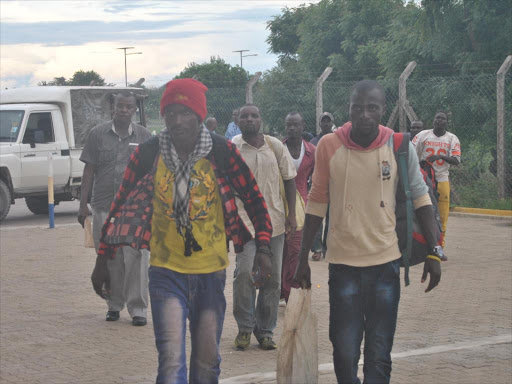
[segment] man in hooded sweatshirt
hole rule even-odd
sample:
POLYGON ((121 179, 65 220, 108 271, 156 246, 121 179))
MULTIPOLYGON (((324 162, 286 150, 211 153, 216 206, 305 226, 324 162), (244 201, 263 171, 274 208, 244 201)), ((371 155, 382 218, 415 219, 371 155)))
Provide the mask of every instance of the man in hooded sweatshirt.
MULTIPOLYGON (((364 383, 389 383, 391 371, 391 351, 395 332, 400 294, 400 253, 395 227, 396 223, 395 210, 398 179, 397 166, 393 149, 394 139, 392 130, 379 124, 385 110, 385 93, 383 87, 376 81, 362 80, 355 85, 352 92, 349 110, 351 120, 334 132, 324 136, 317 146, 312 188, 309 194, 298 267, 294 278, 305 288, 311 287, 311 273, 308 263, 308 255, 315 235, 329 206, 330 218, 326 259, 329 263, 330 339, 332 343, 335 372, 339 383, 361 383, 357 376, 361 342, 364 334, 364 383)), ((430 282, 425 292, 429 292, 439 283, 441 275, 440 254, 443 250, 435 247, 438 231, 427 187, 421 175, 417 155, 409 142, 408 176, 416 214, 428 243, 432 250, 424 265, 422 283, 430 273, 430 282)))

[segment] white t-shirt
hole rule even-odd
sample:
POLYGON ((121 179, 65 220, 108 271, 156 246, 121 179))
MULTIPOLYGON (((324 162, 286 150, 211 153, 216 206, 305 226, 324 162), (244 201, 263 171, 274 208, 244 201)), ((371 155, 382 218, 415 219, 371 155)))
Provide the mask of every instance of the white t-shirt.
MULTIPOLYGON (((444 155, 456 158, 460 161, 461 151, 459 139, 453 134, 447 131, 443 136, 439 137, 434 134, 432 129, 422 131, 413 138, 412 143, 415 146, 418 157, 420 161, 424 160, 433 155, 444 155)), ((449 180, 449 169, 450 165, 443 160, 437 160, 432 165, 436 175, 437 181, 444 182, 449 180)))
POLYGON ((301 149, 300 154, 298 159, 295 159, 292 157, 293 162, 295 166, 297 173, 301 164, 305 153, 305 149, 304 142, 301 142, 301 149))

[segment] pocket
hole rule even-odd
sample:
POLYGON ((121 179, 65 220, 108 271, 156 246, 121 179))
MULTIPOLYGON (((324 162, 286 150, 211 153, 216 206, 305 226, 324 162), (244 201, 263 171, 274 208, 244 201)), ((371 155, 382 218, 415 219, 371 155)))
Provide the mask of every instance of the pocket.
POLYGON ((103 147, 99 149, 99 162, 102 163, 112 162, 115 159, 116 155, 115 151, 113 148, 103 147))

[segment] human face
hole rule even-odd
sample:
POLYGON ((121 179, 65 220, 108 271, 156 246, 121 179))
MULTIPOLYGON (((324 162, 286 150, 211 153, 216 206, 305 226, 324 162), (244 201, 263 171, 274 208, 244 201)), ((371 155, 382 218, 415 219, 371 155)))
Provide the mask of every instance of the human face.
POLYGON ((261 119, 260 112, 258 108, 254 106, 248 106, 242 108, 239 113, 239 126, 241 130, 243 135, 254 135, 258 133, 260 129, 261 123, 261 119))
POLYGON ((206 125, 207 129, 213 132, 217 129, 218 124, 215 118, 209 118, 208 120, 207 118, 206 125))
POLYGON ((433 126, 436 131, 439 131, 446 130, 447 124, 447 116, 446 114, 442 112, 438 112, 435 116, 433 123, 433 126))
POLYGON ((411 123, 411 125, 410 132, 412 137, 416 136, 417 134, 423 130, 423 123, 420 121, 415 121, 411 123))
POLYGON ((331 132, 332 130, 332 126, 333 124, 331 120, 328 116, 323 116, 320 122, 320 127, 323 134, 326 134, 331 132))
POLYGON ((285 120, 285 128, 286 134, 288 138, 297 139, 302 139, 302 135, 304 127, 304 122, 300 115, 296 114, 292 115, 288 115, 285 120))
POLYGON ((232 114, 232 116, 233 122, 237 125, 239 125, 239 110, 234 110, 232 114))
POLYGON ((360 137, 366 137, 375 135, 378 131, 378 127, 385 110, 385 97, 379 89, 375 88, 368 91, 355 91, 352 95, 349 110, 350 119, 352 123, 352 128, 355 134, 360 137))
POLYGON ((136 110, 136 101, 135 97, 129 96, 125 97, 125 96, 120 95, 115 98, 114 113, 114 120, 118 123, 122 123, 129 124, 131 121, 131 119, 136 110))
POLYGON ((180 104, 171 104, 166 107, 164 111, 164 118, 165 124, 175 142, 184 145, 195 143, 200 129, 200 122, 198 116, 189 108, 180 104))

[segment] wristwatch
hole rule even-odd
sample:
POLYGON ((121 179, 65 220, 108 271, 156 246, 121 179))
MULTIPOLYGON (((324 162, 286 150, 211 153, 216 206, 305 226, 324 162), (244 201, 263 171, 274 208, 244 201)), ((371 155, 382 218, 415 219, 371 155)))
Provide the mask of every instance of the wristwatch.
POLYGON ((436 256, 442 259, 445 257, 443 247, 438 245, 431 249, 430 255, 436 256))

